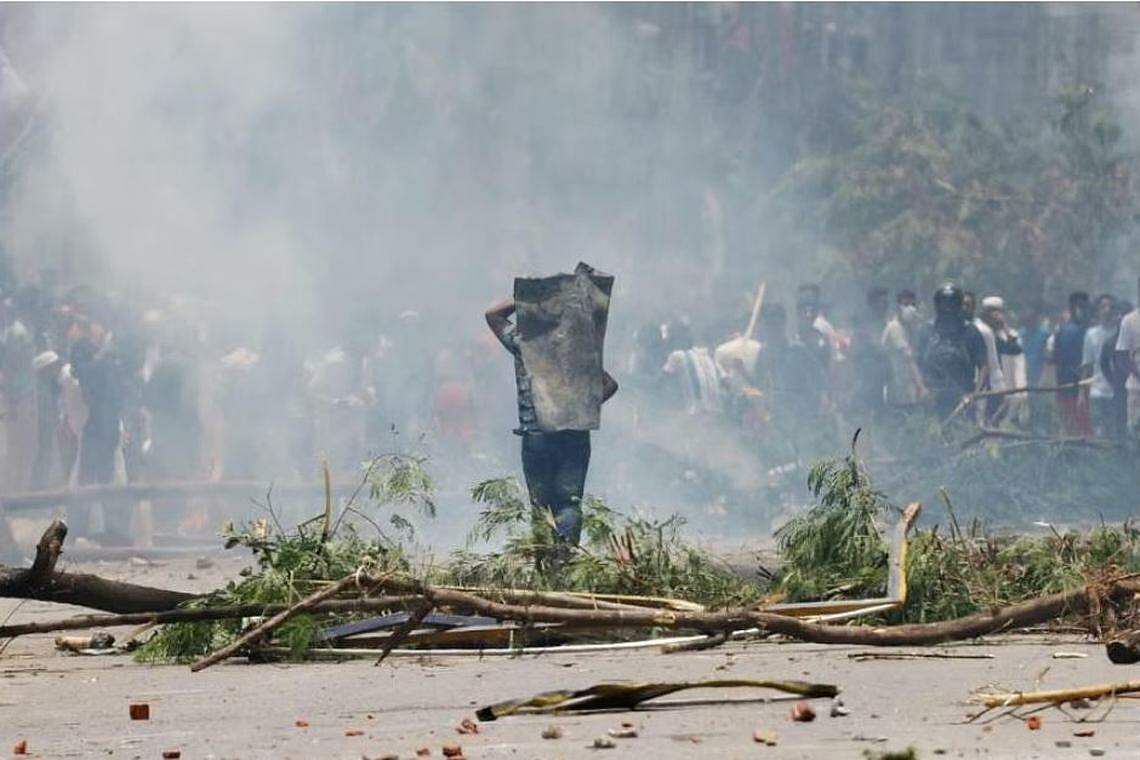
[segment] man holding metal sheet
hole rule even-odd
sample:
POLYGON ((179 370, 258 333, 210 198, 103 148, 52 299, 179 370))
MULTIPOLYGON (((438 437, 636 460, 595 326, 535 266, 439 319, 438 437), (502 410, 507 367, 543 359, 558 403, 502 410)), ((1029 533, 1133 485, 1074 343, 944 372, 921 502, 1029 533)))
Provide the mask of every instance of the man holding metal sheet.
POLYGON ((522 467, 532 505, 551 509, 559 537, 569 544, 578 544, 582 523, 581 504, 590 453, 590 431, 599 428, 601 405, 616 393, 618 385, 602 366, 603 346, 613 279, 580 262, 573 273, 541 278, 515 278, 513 299, 505 300, 485 312, 490 330, 514 356, 520 425, 514 432, 522 437, 522 467), (516 325, 509 322, 512 315, 516 315, 516 325))

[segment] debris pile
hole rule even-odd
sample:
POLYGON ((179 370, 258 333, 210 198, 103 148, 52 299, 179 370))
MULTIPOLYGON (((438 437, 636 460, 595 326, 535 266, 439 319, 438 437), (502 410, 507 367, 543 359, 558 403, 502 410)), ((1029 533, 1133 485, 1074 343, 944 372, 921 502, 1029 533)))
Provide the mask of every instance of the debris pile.
MULTIPOLYGON (((393 507, 410 506, 430 515, 433 489, 418 460, 390 456, 370 462, 358 488, 344 506, 334 510, 329 487, 323 512, 286 533, 267 503, 271 517, 227 532, 227 545, 250 548, 258 564, 222 590, 201 597, 55 572, 67 528, 57 520, 46 530, 30 569, 0 571, 0 581, 32 598, 60 599, 123 613, 0 626, 0 636, 124 625, 161 626, 139 650, 139 658, 192 662, 197 671, 239 654, 255 661, 304 657, 385 657, 432 652, 479 655, 656 647, 668 652, 717 646, 729 640, 777 635, 811 642, 879 646, 922 646, 1066 620, 1112 638, 1109 654, 1123 662, 1136 650, 1134 640, 1116 634, 1134 626, 1138 532, 1126 525, 1117 531, 1104 527, 1084 537, 1053 532, 1047 538, 1003 540, 961 530, 947 497, 948 535, 935 527, 908 538, 920 510, 918 503, 899 511, 888 543, 884 523, 894 508, 873 485, 853 449, 845 460, 827 460, 814 467, 808 483, 819 503, 779 532, 784 565, 766 587, 738 576, 677 536, 677 520, 654 522, 621 515, 596 499, 584 505, 584 545, 570 550, 558 542, 549 514, 530 506, 513 480, 485 481, 473 493, 485 507, 473 533, 473 541, 505 533, 503 549, 489 554, 462 551, 451 562, 416 572, 404 544, 388 532, 411 532, 411 523, 393 507), (354 517, 365 518, 378 535, 365 540, 354 517), (879 626, 844 625, 859 617, 871 617, 879 626), (379 527, 380 509, 388 509, 388 531, 379 527), (367 509, 355 503, 361 492, 372 502, 367 509)), ((93 652, 95 639, 60 640, 70 648, 93 652)))

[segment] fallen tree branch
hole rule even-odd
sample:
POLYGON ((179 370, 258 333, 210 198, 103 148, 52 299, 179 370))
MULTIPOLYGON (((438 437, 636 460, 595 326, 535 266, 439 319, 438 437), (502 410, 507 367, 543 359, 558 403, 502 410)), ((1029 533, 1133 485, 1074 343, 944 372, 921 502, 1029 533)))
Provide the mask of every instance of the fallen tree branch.
MULTIPOLYGON (((440 589, 409 579, 378 577, 362 579, 364 588, 382 587, 407 592, 399 595, 353 599, 328 599, 351 585, 352 578, 324 589, 295 605, 246 605, 121 615, 83 615, 55 621, 35 622, 0 627, 0 636, 5 637, 33 633, 119 625, 154 624, 221 619, 273 614, 274 618, 208 658, 217 658, 202 667, 224 659, 300 612, 333 613, 376 611, 426 600, 432 608, 443 606, 475 611, 501 620, 512 620, 530 624, 561 623, 570 627, 691 629, 715 635, 748 627, 816 643, 882 646, 917 646, 978 637, 986 634, 1031 626, 1067 614, 1081 614, 1091 609, 1090 595, 1098 592, 1084 588, 948 621, 877 628, 823 625, 776 614, 743 609, 701 613, 687 613, 659 610, 597 610, 560 608, 537 605, 509 605, 450 589, 440 589)), ((1118 601, 1140 591, 1140 581, 1118 580, 1105 593, 1118 601)))
POLYGON ((1024 393, 1054 393, 1062 391, 1075 389, 1092 382, 1091 378, 1082 381, 1052 386, 1027 386, 996 390, 976 391, 965 395, 951 413, 943 420, 942 426, 946 425, 959 414, 978 400, 1024 393))
POLYGON ((539 591, 523 589, 505 589, 479 587, 439 586, 447 589, 460 591, 486 598, 497 598, 502 601, 517 604, 543 604, 551 606, 585 609, 641 609, 661 607, 674 607, 697 611, 705 609, 701 605, 683 600, 625 595, 603 594, 593 594, 586 592, 539 591), (625 600, 624 602, 614 601, 617 599, 625 600))
MULTIPOLYGON (((619 651, 648 648, 664 648, 671 645, 703 640, 703 635, 591 644, 563 644, 548 646, 532 646, 497 648, 432 648, 428 649, 414 648, 396 648, 389 653, 391 657, 484 657, 498 656, 511 657, 556 653, 563 654, 619 651)), ((333 659, 375 658, 377 649, 373 648, 324 647, 307 649, 305 655, 333 659)), ((282 646, 259 647, 258 652, 289 656, 293 650, 282 646)))
MULTIPOLYGON (((877 628, 827 625, 803 620, 771 610, 731 609, 717 612, 647 608, 610 603, 601 609, 585 606, 590 600, 572 602, 583 607, 557 607, 550 604, 513 604, 495 601, 466 591, 434 586, 414 579, 361 573, 324 586, 294 605, 280 607, 273 617, 226 647, 195 663, 194 672, 226 659, 301 612, 355 611, 374 608, 397 598, 401 604, 416 604, 425 614, 438 607, 472 611, 500 620, 527 624, 550 623, 611 628, 657 628, 694 630, 706 634, 724 634, 753 628, 810 642, 878 646, 918 646, 979 637, 987 634, 1035 625, 1069 614, 1083 614, 1100 607, 1103 600, 1120 602, 1140 591, 1140 580, 1130 576, 1096 586, 1084 587, 948 621, 877 628), (363 594, 376 588, 399 595, 382 601, 363 599, 331 600, 355 584, 363 594)), ((1 627, 3 635, 103 625, 215 619, 267 613, 270 607, 172 610, 170 615, 144 615, 136 617, 81 616, 63 622, 1 627)), ((19 575, 26 597, 60 601, 60 583, 68 575, 55 572, 46 587, 26 580, 53 568, 62 541, 60 526, 53 523, 40 543, 40 552, 33 570, 9 571, 8 585, 19 575)), ((193 598, 190 594, 114 583, 90 576, 69 576, 88 579, 119 591, 125 588, 161 596, 166 604, 174 594, 174 604, 193 598)), ((899 553, 892 568, 891 590, 900 599, 905 599, 904 553, 899 553)), ((566 596, 516 591, 518 598, 567 603, 566 596)), ((918 507, 908 510, 897 531, 903 536, 918 507)), ((162 609, 145 608, 126 611, 153 613, 162 609)), ((88 598, 77 602, 95 607, 88 598)), ((139 605, 137 595, 127 601, 139 605)), ((0 589, 6 579, 0 575, 0 589)), ((115 600, 121 608, 125 600, 115 600)))
MULTIPOLYGON (((1081 588, 1002 608, 978 613, 949 621, 875 628, 834 626, 806 622, 784 615, 741 609, 702 613, 655 610, 588 610, 502 604, 459 591, 438 588, 410 579, 375 579, 388 590, 419 594, 437 606, 463 607, 491 617, 534 623, 590 623, 615 627, 658 627, 672 629, 691 629, 709 633, 753 627, 814 643, 884 646, 917 646, 971 638, 1040 623, 1068 614, 1079 614, 1089 611, 1097 589, 1081 588)), ((1140 587, 1134 580, 1121 580, 1109 586, 1105 595, 1119 600, 1131 595, 1140 587)))
POLYGON ((510 700, 483 707, 476 711, 476 717, 481 721, 492 721, 507 716, 525 714, 545 714, 555 712, 579 712, 603 710, 632 709, 646 701, 687 689, 722 688, 768 688, 808 698, 835 697, 840 691, 835 685, 819 684, 795 680, 786 681, 726 679, 690 682, 664 683, 600 683, 585 689, 546 691, 529 698, 510 700))
POLYGON ((58 518, 47 527, 38 544, 36 556, 30 569, 17 569, 0 566, 0 597, 20 598, 78 605, 118 613, 150 612, 173 609, 197 596, 193 594, 113 581, 92 575, 55 572, 67 531, 66 525, 58 518))
POLYGON ((993 654, 968 654, 936 652, 858 652, 848 654, 848 658, 856 661, 875 660, 899 660, 922 659, 962 659, 977 660, 981 659, 990 660, 995 659, 993 654))
MULTIPOLYGON (((22 635, 70 630, 79 630, 130 625, 148 625, 257 617, 276 614, 288 609, 291 605, 277 604, 248 604, 224 606, 176 609, 158 612, 148 612, 121 614, 89 614, 48 621, 23 623, 0 626, 0 639, 22 635)), ((380 612, 419 601, 422 597, 412 596, 390 596, 349 599, 332 599, 321 602, 308 609, 309 613, 338 614, 361 612, 380 612)))
POLYGON ((191 667, 191 672, 198 672, 231 656, 251 643, 263 637, 298 614, 308 611, 321 602, 335 596, 353 585, 360 585, 362 591, 366 591, 379 579, 370 579, 362 574, 357 573, 344 577, 339 581, 308 596, 250 630, 228 645, 195 662, 191 667))
POLYGON ((62 546, 67 534, 67 526, 57 517, 45 530, 37 544, 36 553, 31 567, 25 577, 25 582, 29 588, 37 590, 49 584, 53 575, 62 551, 62 546))
POLYGON ((988 708, 1011 707, 1033 704, 1061 704, 1079 699, 1099 699, 1103 697, 1140 692, 1140 681, 1132 681, 1094 685, 1067 689, 1033 692, 983 693, 974 695, 973 700, 982 704, 988 708))

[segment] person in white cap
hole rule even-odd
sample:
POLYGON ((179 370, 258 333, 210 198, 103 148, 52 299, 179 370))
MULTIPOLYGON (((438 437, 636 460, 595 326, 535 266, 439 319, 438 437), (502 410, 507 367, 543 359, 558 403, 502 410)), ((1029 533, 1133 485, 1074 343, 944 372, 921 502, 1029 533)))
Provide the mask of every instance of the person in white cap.
MULTIPOLYGON (((1005 390, 1027 387, 1027 374, 1025 358, 1019 335, 1006 318, 1006 307, 1003 299, 998 296, 988 296, 982 299, 981 320, 993 331, 996 351, 1005 390)), ((995 420, 1002 417, 1022 422, 1027 411, 1026 406, 1027 397, 1025 391, 1004 397, 995 398, 990 406, 991 418, 995 420)))
MULTIPOLYGON (((985 349, 985 365, 979 379, 978 390, 989 391, 999 391, 1005 389, 1006 385, 996 347, 996 337, 992 328, 976 314, 976 297, 972 291, 965 291, 963 295, 963 311, 966 322, 974 327, 981 336, 985 349)), ((997 405, 1001 402, 1001 397, 993 397, 998 400, 977 405, 978 423, 989 423, 993 414, 997 409, 997 405)))

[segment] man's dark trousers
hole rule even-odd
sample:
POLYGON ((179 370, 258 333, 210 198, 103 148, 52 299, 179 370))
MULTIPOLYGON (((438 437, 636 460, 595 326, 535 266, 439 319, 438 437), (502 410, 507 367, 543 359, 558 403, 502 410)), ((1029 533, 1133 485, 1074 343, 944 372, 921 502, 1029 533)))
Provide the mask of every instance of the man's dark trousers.
POLYGON ((554 432, 527 432, 522 435, 522 456, 523 470, 532 506, 549 508, 554 516, 557 533, 565 541, 576 546, 579 542, 582 524, 581 502, 590 456, 590 435, 588 431, 567 430, 554 432))

